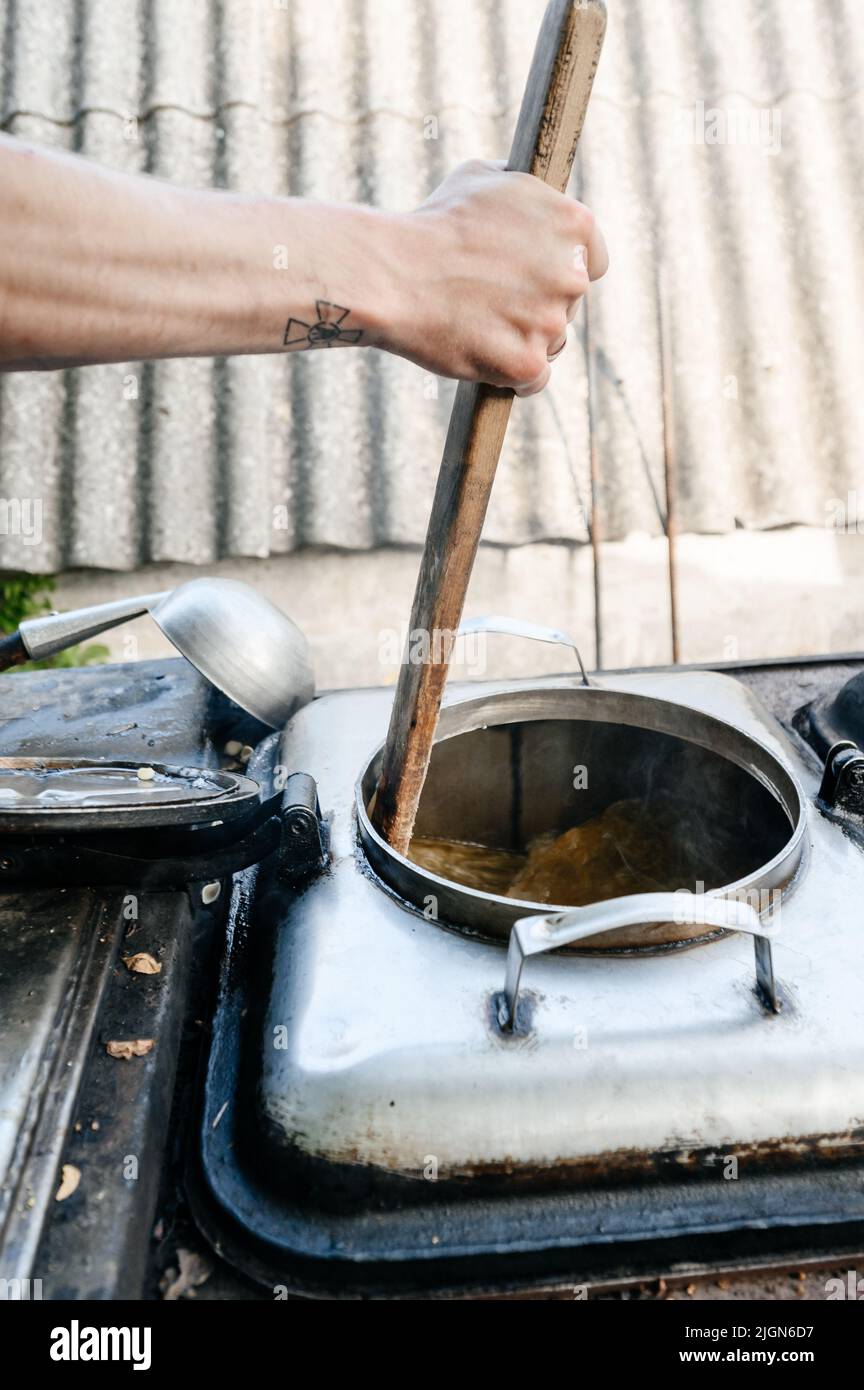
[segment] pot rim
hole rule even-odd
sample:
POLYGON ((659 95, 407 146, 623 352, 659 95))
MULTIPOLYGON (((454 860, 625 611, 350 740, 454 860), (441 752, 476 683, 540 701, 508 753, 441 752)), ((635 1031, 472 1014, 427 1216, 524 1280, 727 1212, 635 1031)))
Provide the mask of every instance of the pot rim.
MULTIPOLYGON (((755 778, 778 801, 790 823, 790 837, 776 855, 749 875, 707 892, 706 896, 731 897, 761 889, 778 889, 785 897, 802 863, 807 822, 807 803, 803 789, 794 773, 768 745, 736 725, 691 705, 612 686, 525 686, 457 699, 442 706, 434 744, 483 728, 555 719, 625 725, 670 735, 727 759, 755 778), (707 735, 713 730, 739 746, 740 752, 722 750, 707 735), (689 722, 704 733, 700 738, 682 731, 681 722, 689 722), (654 721, 638 717, 639 713, 655 713, 654 721), (743 755, 749 750, 762 766, 743 755), (610 703, 619 714, 608 713, 610 703)), ((377 778, 384 747, 383 741, 374 749, 355 782, 354 795, 360 842, 367 861, 385 888, 420 913, 423 898, 432 893, 452 906, 450 912, 435 919, 436 923, 495 937, 507 936, 513 923, 520 917, 566 911, 573 905, 541 903, 484 892, 434 874, 392 848, 375 829, 368 813, 365 787, 371 775, 377 778), (452 912, 453 902, 464 903, 469 910, 467 920, 452 912)))

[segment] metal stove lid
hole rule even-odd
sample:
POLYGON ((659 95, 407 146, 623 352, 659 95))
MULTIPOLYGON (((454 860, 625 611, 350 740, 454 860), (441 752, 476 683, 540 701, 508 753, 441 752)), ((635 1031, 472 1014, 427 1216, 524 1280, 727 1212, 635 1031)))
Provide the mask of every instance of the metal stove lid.
POLYGON ((0 759, 0 833, 25 834, 40 832, 101 831, 190 824, 202 821, 233 819, 247 811, 260 797, 260 787, 252 779, 226 771, 193 767, 174 767, 156 763, 64 758, 4 757, 0 759))
MULTIPOLYGON (((624 957, 545 954, 527 968, 532 1010, 527 1033, 505 1036, 493 1011, 506 981, 506 955, 500 943, 450 931, 380 889, 359 849, 353 778, 386 726, 392 695, 388 690, 338 693, 300 711, 284 734, 278 762, 315 770, 330 832, 330 866, 300 895, 278 895, 267 946, 269 999, 248 1027, 258 1071, 248 1077, 244 1138, 284 1176, 292 1162, 314 1161, 317 1183, 324 1161, 349 1164, 351 1174, 393 1172, 423 1181, 425 1157, 435 1155, 438 1175, 522 1174, 541 1182, 600 1163, 663 1165, 667 1154, 741 1152, 743 1161, 804 1161, 803 1135, 828 1136, 806 1151, 818 1157, 860 1147, 860 1116, 864 1111, 864 1041, 860 931, 851 906, 864 890, 864 857, 839 827, 809 808, 818 786, 818 773, 747 689, 713 672, 674 673, 616 677, 615 689, 658 697, 727 721, 775 758, 802 793, 806 852, 782 906, 782 929, 773 950, 783 1009, 768 1012, 753 988, 752 945, 733 933, 704 950, 624 957), (276 1026, 286 1027, 285 1046, 271 1046, 276 1026)), ((212 1081, 212 1119, 231 1094, 221 1070, 212 1081)), ((557 678, 530 684, 573 696, 583 693, 557 678)), ((526 685, 481 686, 488 696, 526 685)))

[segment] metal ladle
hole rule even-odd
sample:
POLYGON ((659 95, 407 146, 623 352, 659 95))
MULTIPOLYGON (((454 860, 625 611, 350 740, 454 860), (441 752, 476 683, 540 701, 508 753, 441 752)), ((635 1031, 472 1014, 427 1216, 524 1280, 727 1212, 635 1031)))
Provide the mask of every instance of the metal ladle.
POLYGON ((203 676, 245 711, 272 728, 281 728, 296 710, 313 699, 314 683, 306 638, 291 619, 255 589, 238 581, 222 578, 197 578, 185 582, 174 589, 25 620, 15 633, 0 639, 0 671, 31 660, 41 660, 130 620, 148 613, 168 640, 203 676))

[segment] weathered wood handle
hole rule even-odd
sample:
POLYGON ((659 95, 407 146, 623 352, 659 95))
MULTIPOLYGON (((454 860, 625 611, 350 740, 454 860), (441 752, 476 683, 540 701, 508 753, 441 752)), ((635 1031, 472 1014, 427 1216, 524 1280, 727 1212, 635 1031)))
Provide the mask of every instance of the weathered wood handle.
MULTIPOLYGON (((406 653, 399 675, 372 816, 379 833, 401 854, 407 851, 430 756, 450 659, 513 400, 512 390, 460 382, 455 397, 415 591, 406 653), (423 660, 411 660, 419 645, 423 660)), ((507 168, 532 174, 561 191, 566 189, 607 26, 604 0, 550 0, 540 28, 507 168)))

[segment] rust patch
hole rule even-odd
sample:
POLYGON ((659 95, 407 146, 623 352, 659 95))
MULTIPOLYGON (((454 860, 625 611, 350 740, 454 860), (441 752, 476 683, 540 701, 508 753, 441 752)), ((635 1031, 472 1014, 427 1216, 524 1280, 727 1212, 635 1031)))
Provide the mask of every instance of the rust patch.
POLYGON ((287 1159, 298 1176, 313 1182, 323 1206, 339 1211, 371 1195, 385 1203, 395 1200, 410 1203, 459 1199, 474 1198, 559 1191, 621 1188, 635 1183, 688 1181, 703 1183, 725 1181, 724 1166, 734 1159, 738 1176, 816 1169, 861 1158, 864 1153, 864 1128, 858 1127, 840 1134, 793 1137, 715 1148, 684 1143, 680 1138, 671 1139, 666 1147, 652 1153, 625 1148, 587 1157, 555 1159, 531 1166, 509 1157, 490 1163, 470 1163, 454 1167, 439 1166, 434 1182, 424 1175, 422 1158, 411 1168, 366 1163, 360 1144, 327 1155, 297 1147, 298 1134, 290 1146, 279 1145, 281 1165, 287 1159))
POLYGON ((606 1152, 595 1156, 554 1160, 547 1164, 526 1166, 508 1158, 489 1164, 468 1165, 442 1172, 441 1177, 459 1183, 488 1179, 494 1182, 503 1178, 517 1187, 535 1184, 545 1186, 568 1185, 604 1185, 615 1182, 665 1178, 686 1175, 698 1180, 722 1179, 724 1166, 732 1160, 749 1174, 754 1170, 785 1171, 798 1167, 811 1168, 858 1158, 864 1153, 864 1127, 838 1134, 792 1137, 712 1148, 671 1141, 669 1146, 653 1152, 625 1149, 606 1152))

